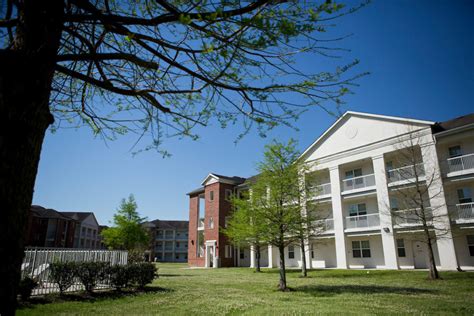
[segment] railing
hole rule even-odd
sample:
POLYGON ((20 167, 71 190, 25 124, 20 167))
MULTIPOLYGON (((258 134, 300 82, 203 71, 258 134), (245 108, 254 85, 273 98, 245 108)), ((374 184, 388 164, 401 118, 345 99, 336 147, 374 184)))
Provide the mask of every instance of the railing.
POLYGON ((455 211, 454 216, 453 216, 455 220, 463 219, 474 220, 474 203, 463 203, 459 204, 456 204, 456 208, 455 211))
POLYGON ((447 159, 447 164, 448 172, 452 172, 461 171, 474 168, 474 152, 473 154, 469 154, 461 156, 451 158, 447 159))
POLYGON ((405 180, 409 180, 415 178, 415 175, 419 177, 425 175, 425 172, 424 167, 422 163, 419 163, 419 164, 401 167, 396 169, 389 170, 387 171, 388 177, 388 179, 387 179, 389 183, 399 181, 405 180))
POLYGON ((431 225, 433 220, 432 211, 430 208, 425 208, 423 213, 419 207, 414 209, 410 209, 395 211, 392 212, 392 216, 394 221, 394 225, 399 226, 415 226, 422 225, 423 219, 424 218, 428 225, 431 225))
POLYGON ((375 227, 380 226, 380 221, 378 212, 373 214, 362 215, 354 216, 350 216, 346 217, 346 229, 357 228, 362 228, 375 227))
MULTIPOLYGON (((60 292, 58 286, 51 281, 50 274, 49 265, 54 262, 81 262, 85 261, 92 262, 107 262, 113 265, 119 264, 123 265, 127 264, 128 256, 128 251, 92 250, 79 250, 56 248, 29 248, 25 250, 25 254, 21 268, 21 273, 22 277, 28 276, 38 281, 38 286, 33 290, 32 295, 41 295, 60 292)), ((66 290, 69 292, 83 290, 83 287, 79 280, 75 280, 75 283, 66 290)), ((96 288, 103 289, 111 287, 108 280, 103 280, 96 288)))
POLYGON ((315 222, 318 229, 325 232, 334 230, 334 222, 332 218, 328 218, 330 219, 318 220, 315 222))
POLYGON ((327 195, 331 194, 331 185, 330 183, 326 183, 326 184, 317 185, 310 188, 310 192, 313 196, 317 197, 318 196, 327 195))
POLYGON ((375 178, 374 174, 368 174, 370 175, 365 175, 343 180, 343 191, 347 191, 350 190, 363 188, 373 186, 375 185, 375 178))

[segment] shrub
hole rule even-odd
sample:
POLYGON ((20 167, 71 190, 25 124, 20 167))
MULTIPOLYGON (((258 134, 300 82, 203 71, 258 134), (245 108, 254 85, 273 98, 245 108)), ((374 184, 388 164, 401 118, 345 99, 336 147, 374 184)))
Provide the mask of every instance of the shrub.
POLYGON ((89 293, 91 293, 98 283, 103 280, 107 277, 108 263, 102 262, 82 262, 77 265, 76 270, 76 275, 84 286, 85 290, 89 293))
POLYGON ((132 283, 138 287, 139 289, 143 289, 147 284, 152 283, 154 279, 157 274, 157 269, 154 263, 144 262, 142 263, 138 263, 129 265, 132 283))
POLYGON ((51 281, 52 281, 58 285, 61 294, 63 294, 65 290, 67 290, 70 286, 74 284, 74 280, 76 275, 77 264, 73 262, 58 262, 50 264, 50 277, 51 281))
POLYGON ((113 265, 115 266, 111 266, 108 268, 108 272, 110 279, 110 283, 112 287, 119 291, 123 288, 127 287, 130 284, 131 280, 131 276, 130 272, 129 265, 113 265))
POLYGON ((38 285, 37 281, 30 277, 27 276, 22 279, 21 280, 19 284, 19 293, 23 301, 28 300, 30 297, 34 288, 38 285))

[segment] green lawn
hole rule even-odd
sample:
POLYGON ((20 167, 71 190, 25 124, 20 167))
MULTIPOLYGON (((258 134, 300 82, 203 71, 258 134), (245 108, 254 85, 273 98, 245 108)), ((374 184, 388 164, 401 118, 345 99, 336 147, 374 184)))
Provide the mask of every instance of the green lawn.
POLYGON ((248 268, 196 269, 187 269, 185 264, 159 264, 159 277, 145 293, 131 294, 120 296, 102 293, 93 299, 85 299, 74 294, 64 301, 56 299, 51 303, 49 298, 21 307, 17 314, 36 314, 40 315, 59 314, 152 314, 176 315, 227 314, 284 314, 288 315, 301 314, 455 314, 474 315, 474 273, 441 272, 442 280, 437 281, 426 281, 427 272, 416 271, 313 270, 309 273, 309 277, 304 279, 299 277, 299 271, 293 270, 288 272, 288 284, 293 291, 283 293, 276 290, 278 279, 278 269, 271 269, 259 274, 248 268))

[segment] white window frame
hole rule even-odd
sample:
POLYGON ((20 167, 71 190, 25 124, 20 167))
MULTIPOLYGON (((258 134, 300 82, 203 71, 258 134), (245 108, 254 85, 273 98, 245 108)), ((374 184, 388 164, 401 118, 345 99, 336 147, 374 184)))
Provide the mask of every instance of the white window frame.
POLYGON ((352 252, 353 258, 371 258, 370 240, 357 240, 356 241, 352 241, 352 252), (360 255, 356 256, 355 257, 356 251, 358 251, 360 255), (367 256, 367 252, 368 250, 368 254, 367 256))
POLYGON ((232 194, 233 193, 231 189, 225 189, 225 200, 230 201, 232 194))
POLYGON ((214 222, 213 217, 210 217, 208 225, 209 230, 210 229, 214 229, 214 222))
POLYGON ((231 217, 232 216, 225 216, 225 220, 224 227, 227 228, 228 227, 228 223, 231 217))
POLYGON ((295 247, 292 245, 288 245, 288 259, 295 259, 295 247), (291 252, 291 257, 290 255, 291 252))
POLYGON ((209 201, 214 201, 214 191, 212 190, 210 191, 209 192, 209 201))
POLYGON ((367 207, 366 203, 360 203, 356 204, 353 204, 349 205, 349 216, 356 216, 367 215, 367 207), (355 210, 356 212, 351 214, 351 210, 355 210), (363 205, 363 210, 361 210, 361 206, 363 205))
POLYGON ((232 247, 233 249, 232 245, 225 245, 225 258, 232 258, 232 249, 233 251, 232 247))
POLYGON ((400 238, 398 239, 396 239, 397 253, 398 257, 403 258, 407 257, 406 256, 406 250, 405 246, 404 239, 400 238), (403 255, 401 255, 401 252, 403 252, 403 255))

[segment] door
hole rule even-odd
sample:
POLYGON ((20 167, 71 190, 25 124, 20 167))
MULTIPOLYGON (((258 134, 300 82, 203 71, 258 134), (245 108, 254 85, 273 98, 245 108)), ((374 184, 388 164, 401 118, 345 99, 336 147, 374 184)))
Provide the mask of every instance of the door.
POLYGON ((413 243, 413 247, 414 265, 415 269, 423 269, 427 268, 427 263, 426 254, 427 256, 426 245, 423 243, 418 241, 414 241, 413 243))

